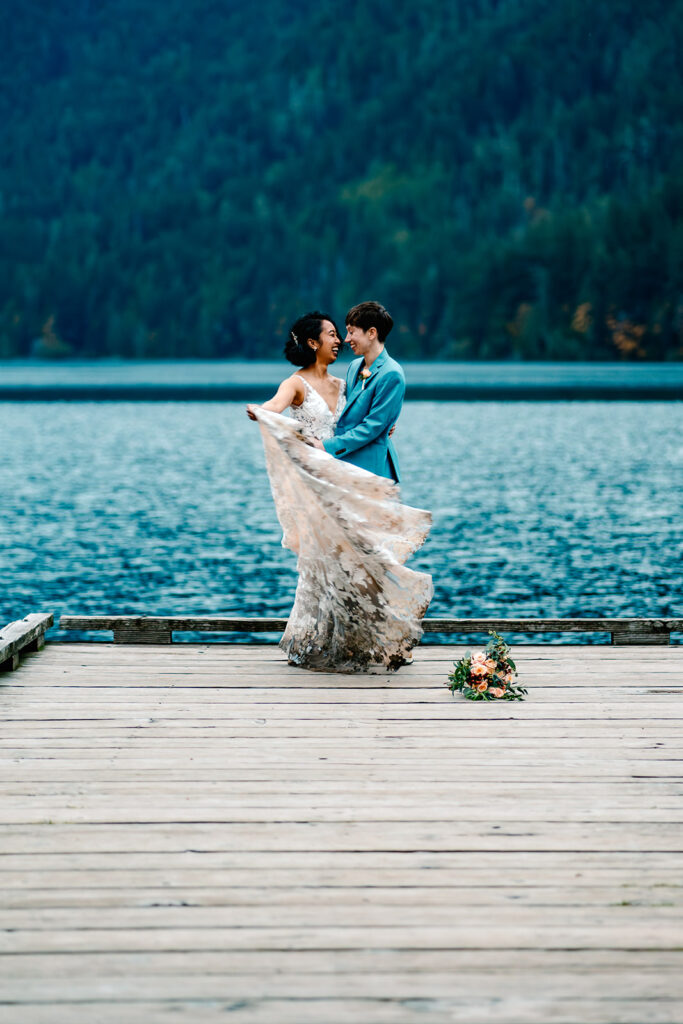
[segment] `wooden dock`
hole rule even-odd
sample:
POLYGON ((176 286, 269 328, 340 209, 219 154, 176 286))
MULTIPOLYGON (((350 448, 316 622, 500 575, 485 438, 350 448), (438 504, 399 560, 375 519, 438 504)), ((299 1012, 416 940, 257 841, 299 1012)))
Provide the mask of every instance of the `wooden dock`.
POLYGON ((0 1019, 6 1024, 140 1024, 229 1021, 249 1024, 403 1024, 455 1022, 509 1024, 675 1024, 683 1021, 683 703, 683 647, 529 645, 514 650, 522 681, 530 688, 526 703, 473 704, 450 695, 443 684, 460 647, 422 646, 412 666, 391 677, 311 674, 287 666, 274 646, 49 644, 0 677, 2 727, 0 1019))

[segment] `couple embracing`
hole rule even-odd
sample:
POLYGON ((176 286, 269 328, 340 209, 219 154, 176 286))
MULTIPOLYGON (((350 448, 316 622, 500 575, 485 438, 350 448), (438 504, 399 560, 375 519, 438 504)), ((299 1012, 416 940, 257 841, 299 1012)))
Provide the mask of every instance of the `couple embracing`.
POLYGON ((375 301, 353 307, 346 316, 346 340, 355 354, 344 381, 328 373, 343 344, 333 318, 318 312, 306 314, 291 327, 284 354, 299 370, 284 380, 274 397, 261 406, 248 406, 249 417, 260 422, 271 486, 285 546, 297 553, 299 576, 294 604, 281 642, 290 662, 308 669, 343 672, 395 670, 410 661, 410 652, 422 635, 420 622, 432 596, 431 576, 405 568, 404 560, 422 544, 432 523, 430 513, 400 503, 398 459, 391 437, 403 404, 405 381, 400 365, 388 355, 384 343, 394 323, 388 312, 375 301), (280 415, 289 408, 292 418, 280 415))

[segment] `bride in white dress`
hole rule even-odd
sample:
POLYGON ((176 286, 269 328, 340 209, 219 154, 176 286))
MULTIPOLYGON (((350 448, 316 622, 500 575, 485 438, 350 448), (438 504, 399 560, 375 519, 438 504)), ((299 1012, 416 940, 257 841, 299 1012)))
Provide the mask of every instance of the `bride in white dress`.
POLYGON ((328 316, 315 312, 302 317, 293 326, 284 352, 288 359, 302 369, 282 382, 275 396, 261 406, 249 405, 246 411, 260 424, 271 486, 285 546, 297 554, 299 575, 294 604, 280 646, 286 651, 289 662, 313 670, 353 672, 377 669, 394 670, 410 661, 410 651, 422 637, 421 621, 433 594, 431 576, 405 568, 405 559, 422 545, 431 525, 431 513, 401 504, 398 485, 310 445, 312 439, 330 439, 346 402, 345 382, 328 374, 328 367, 337 357, 341 343, 335 324, 328 316), (291 418, 280 415, 289 407, 291 418))

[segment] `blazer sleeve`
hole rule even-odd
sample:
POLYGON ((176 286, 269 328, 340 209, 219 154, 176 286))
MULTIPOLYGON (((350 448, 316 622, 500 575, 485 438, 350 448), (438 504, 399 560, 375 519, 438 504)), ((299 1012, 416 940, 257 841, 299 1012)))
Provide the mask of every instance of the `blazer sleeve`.
POLYGON ((405 392, 405 381, 399 373, 387 373, 378 379, 369 412, 359 424, 345 432, 323 442, 326 451, 336 457, 355 451, 373 442, 390 428, 397 419, 400 413, 405 392))

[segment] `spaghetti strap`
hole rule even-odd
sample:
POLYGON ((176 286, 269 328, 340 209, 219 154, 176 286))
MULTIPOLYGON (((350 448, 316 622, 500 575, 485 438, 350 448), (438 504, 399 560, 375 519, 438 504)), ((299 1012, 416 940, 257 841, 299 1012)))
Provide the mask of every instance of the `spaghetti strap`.
MULTIPOLYGON (((305 386, 305 397, 303 402, 297 406, 291 405, 292 410, 303 410, 309 400, 316 396, 319 401, 325 408, 334 422, 338 419, 341 412, 340 406, 341 402, 341 397, 345 394, 344 383, 340 378, 331 378, 339 381, 337 396, 334 409, 331 409, 326 398, 322 395, 320 391, 299 374, 293 374, 292 376, 302 381, 305 386)), ((312 414, 314 418, 320 414, 312 414)))

